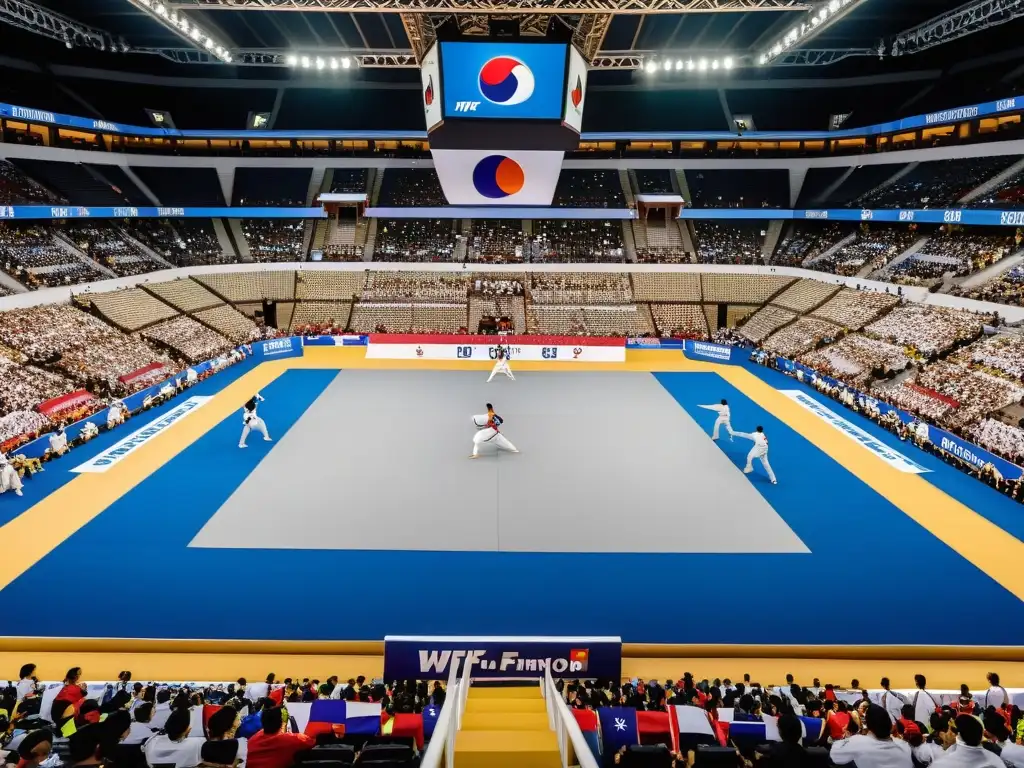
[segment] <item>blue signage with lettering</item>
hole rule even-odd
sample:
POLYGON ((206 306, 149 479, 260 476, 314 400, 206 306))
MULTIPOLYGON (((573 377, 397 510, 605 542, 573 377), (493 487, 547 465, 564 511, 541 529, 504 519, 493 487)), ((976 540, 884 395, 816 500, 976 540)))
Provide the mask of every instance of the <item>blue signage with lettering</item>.
POLYGON ((617 637, 482 637, 478 638, 386 636, 384 642, 384 680, 411 679, 442 680, 448 678, 452 664, 458 664, 458 674, 462 674, 466 662, 472 663, 471 677, 478 679, 495 678, 537 678, 543 676, 545 668, 550 668, 553 678, 619 679, 621 675, 622 640, 617 637))

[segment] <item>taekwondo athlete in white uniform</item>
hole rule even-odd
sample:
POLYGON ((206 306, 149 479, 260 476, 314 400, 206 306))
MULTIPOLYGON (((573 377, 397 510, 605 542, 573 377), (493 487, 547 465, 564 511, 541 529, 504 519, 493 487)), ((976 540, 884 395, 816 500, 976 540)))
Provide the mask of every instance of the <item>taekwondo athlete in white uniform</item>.
POLYGON ((746 438, 752 440, 754 444, 747 456, 746 465, 743 471, 746 475, 753 471, 752 463, 753 459, 758 458, 765 470, 770 480, 773 484, 777 484, 777 480, 768 460, 768 439, 763 430, 763 426, 757 426, 755 433, 751 433, 733 432, 734 435, 746 438))
POLYGON ((496 349, 496 362, 486 383, 490 383, 497 374, 504 373, 510 380, 516 380, 511 371, 508 361, 509 352, 499 344, 496 349))
POLYGON ((262 434, 264 441, 271 441, 264 421, 258 417, 256 412, 257 402, 263 402, 264 398, 258 393, 245 404, 243 414, 243 429, 238 448, 247 448, 246 439, 252 429, 262 434))
POLYGON ((731 426, 730 415, 730 409, 726 399, 722 399, 720 404, 716 405, 699 405, 700 408, 716 412, 718 416, 714 424, 712 438, 716 442, 719 438, 719 430, 721 426, 724 426, 731 440, 735 434, 731 426))
POLYGON ((492 405, 487 403, 487 414, 473 416, 472 420, 478 431, 473 439, 473 452, 469 458, 474 459, 479 458, 479 450, 482 445, 492 445, 500 449, 515 453, 519 453, 517 448, 498 431, 504 420, 495 413, 492 405))

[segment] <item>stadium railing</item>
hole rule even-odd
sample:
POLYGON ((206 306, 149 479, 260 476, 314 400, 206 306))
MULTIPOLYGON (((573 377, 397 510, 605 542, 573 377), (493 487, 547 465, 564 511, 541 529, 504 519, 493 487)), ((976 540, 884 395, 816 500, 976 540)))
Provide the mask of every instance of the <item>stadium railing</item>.
POLYGON ((541 691, 546 703, 550 727, 556 735, 562 768, 567 768, 571 765, 581 768, 600 768, 583 735, 581 728, 557 689, 548 667, 541 682, 541 691))
POLYGON ((462 677, 458 678, 459 662, 455 659, 451 665, 447 685, 445 702, 440 711, 433 735, 421 759, 420 768, 440 768, 443 762, 446 768, 454 768, 454 751, 457 731, 461 724, 461 718, 465 703, 465 692, 468 692, 470 664, 465 662, 462 677))

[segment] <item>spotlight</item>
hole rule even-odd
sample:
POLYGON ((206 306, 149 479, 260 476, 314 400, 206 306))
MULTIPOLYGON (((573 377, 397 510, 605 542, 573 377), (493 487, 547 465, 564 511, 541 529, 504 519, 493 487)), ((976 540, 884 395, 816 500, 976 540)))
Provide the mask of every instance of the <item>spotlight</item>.
POLYGON ((664 70, 666 71, 670 71, 672 66, 671 62, 668 60, 666 60, 663 65, 664 70))
POLYGON ((676 72, 682 70, 683 66, 683 64, 682 60, 676 60, 675 65, 676 72))
POLYGON ((190 34, 191 38, 195 41, 198 41, 202 35, 201 30, 197 27, 193 26, 192 30, 190 34))
POLYGON ((339 66, 337 58, 332 57, 329 61, 330 69, 337 70, 339 66))
POLYGON ((232 62, 232 56, 229 52, 224 55, 224 61, 228 63, 232 62))
POLYGON ((768 58, 766 54, 761 54, 759 58, 759 64, 762 65, 766 64, 768 58))
POLYGON ((309 68, 311 64, 310 65, 310 60, 308 56, 302 56, 300 61, 303 68, 309 68))
POLYGON ((831 0, 828 7, 830 12, 834 14, 839 10, 840 4, 839 0, 831 0))
POLYGON ((152 5, 152 0, 141 0, 142 3, 149 9, 152 5))
POLYGON ((730 57, 726 57, 723 62, 723 65, 725 69, 729 70, 733 68, 733 59, 730 57))
POLYGON ((693 71, 695 67, 694 62, 692 59, 688 59, 686 63, 687 72, 688 71, 693 71))
POLYGON ((698 69, 701 71, 706 71, 708 67, 708 62, 705 58, 701 58, 698 62, 698 69))
POLYGON ((298 65, 298 57, 294 55, 287 55, 286 62, 288 65, 293 67, 298 65))
POLYGON ((343 57, 341 61, 342 67, 342 68, 346 69, 350 68, 351 64, 349 57, 343 57))
POLYGON ((207 37, 206 37, 204 41, 204 45, 207 49, 211 49, 213 46, 213 42, 211 38, 207 37))
POLYGON ((647 73, 651 74, 655 72, 656 68, 655 62, 651 61, 646 64, 645 69, 647 73))
POLYGON ((325 69, 326 63, 323 58, 317 57, 316 60, 316 67, 319 71, 325 69))
POLYGON ((166 17, 168 13, 167 9, 162 3, 156 3, 155 10, 158 15, 166 17))
POLYGON ((781 45, 777 44, 776 44, 774 48, 772 50, 773 55, 777 56, 781 53, 782 49, 781 45))
POLYGON ((712 61, 711 69, 716 70, 719 68, 719 61, 716 59, 712 61))

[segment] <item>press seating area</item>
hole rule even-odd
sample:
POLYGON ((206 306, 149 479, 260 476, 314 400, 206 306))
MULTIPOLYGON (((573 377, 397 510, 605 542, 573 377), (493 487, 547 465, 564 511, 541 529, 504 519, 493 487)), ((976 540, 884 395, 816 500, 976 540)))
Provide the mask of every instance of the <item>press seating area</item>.
POLYGON ((814 316, 851 330, 859 329, 899 303, 899 297, 891 294, 868 291, 859 291, 845 287, 813 312, 814 316))
POLYGON ((180 316, 149 326, 142 331, 142 337, 164 344, 190 363, 198 363, 215 357, 231 348, 233 343, 224 336, 189 317, 180 316))
POLYGON ((652 304, 650 309, 657 333, 662 336, 669 336, 707 340, 709 333, 707 320, 701 305, 697 304, 652 304))
POLYGON ((840 326, 812 317, 802 317, 791 324, 771 335, 762 344, 763 348, 771 352, 791 358, 808 351, 820 344, 835 339, 841 334, 842 330, 840 326))
POLYGON ((772 304, 800 313, 806 313, 835 295, 840 290, 840 286, 809 279, 799 279, 794 283, 772 299, 772 304))
POLYGON ((261 334, 257 325, 248 317, 229 305, 221 305, 194 313, 194 317, 203 324, 214 329, 221 334, 237 344, 248 342, 259 338, 261 334))
POLYGON ((136 331, 150 325, 176 316, 178 312, 172 307, 156 298, 141 288, 130 288, 110 292, 84 294, 81 298, 88 301, 96 311, 112 324, 126 331, 136 331))

